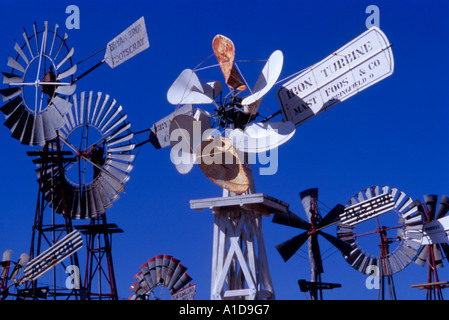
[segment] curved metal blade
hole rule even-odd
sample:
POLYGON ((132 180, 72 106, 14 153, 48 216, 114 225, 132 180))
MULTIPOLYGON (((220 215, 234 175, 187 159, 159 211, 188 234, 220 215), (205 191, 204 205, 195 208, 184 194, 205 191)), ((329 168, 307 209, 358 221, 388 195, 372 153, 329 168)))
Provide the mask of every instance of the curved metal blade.
POLYGON ((317 232, 321 235, 333 245, 346 256, 349 256, 351 251, 351 245, 344 241, 339 239, 336 237, 324 232, 321 231, 317 232))
POLYGON ((178 77, 174 82, 169 89, 167 93, 167 99, 170 103, 174 105, 185 104, 209 104, 213 102, 213 99, 204 93, 203 87, 194 71, 190 69, 185 69, 178 77))
POLYGON ((428 210, 428 212, 430 220, 434 220, 435 217, 436 207, 438 196, 436 195, 424 195, 424 201, 428 210))
POLYGON ((0 93, 4 101, 17 97, 18 95, 22 93, 22 89, 19 87, 9 87, 11 88, 2 89, 1 88, 0 93))
POLYGON ((331 224, 335 223, 340 220, 339 219, 340 214, 344 212, 345 208, 346 207, 341 204, 337 204, 332 210, 328 212, 328 213, 320 222, 317 226, 319 230, 320 229, 323 228, 331 224))
POLYGON ((286 214, 285 213, 281 214, 274 214, 273 217, 272 222, 275 223, 287 226, 289 226, 305 230, 310 230, 311 226, 311 224, 301 218, 292 212, 290 212, 286 214))
POLYGON ((304 232, 282 243, 275 246, 275 247, 281 255, 283 259, 285 262, 289 260, 300 247, 305 243, 309 236, 307 232, 304 232))
POLYGON ((449 210, 449 197, 448 197, 445 195, 443 195, 440 201, 440 205, 436 214, 435 219, 439 219, 445 216, 449 210))
POLYGON ((58 81, 74 74, 77 70, 77 66, 76 64, 74 65, 68 69, 58 74, 56 80, 58 81))
POLYGON ((250 185, 249 171, 247 164, 244 164, 229 139, 219 136, 214 139, 203 141, 198 147, 196 151, 196 160, 202 172, 213 182, 219 186, 227 190, 238 194, 242 194, 248 190, 250 185))
POLYGON ((225 79, 226 84, 232 89, 243 91, 247 88, 242 78, 237 70, 234 65, 235 52, 235 48, 233 42, 228 38, 222 35, 216 35, 213 40, 212 43, 213 50, 221 69, 225 79))
POLYGON ((257 123, 253 123, 246 126, 244 130, 238 129, 228 130, 229 134, 228 135, 235 147, 241 151, 248 153, 263 153, 278 147, 288 141, 295 133, 296 128, 292 122, 288 121, 287 122, 257 123))
POLYGON ((447 243, 441 243, 440 245, 442 250, 443 250, 444 253, 447 260, 449 261, 449 244, 447 243))
POLYGON ((309 220, 310 222, 311 214, 311 203, 315 202, 315 204, 318 200, 318 188, 312 188, 303 191, 299 193, 300 199, 301 197, 302 204, 309 220))
POLYGON ((7 84, 15 82, 23 82, 23 78, 20 76, 19 75, 10 73, 2 72, 3 76, 3 84, 7 84))
POLYGON ((16 60, 10 56, 8 54, 8 59, 7 66, 8 66, 19 71, 23 73, 25 73, 25 68, 16 60))
POLYGON ((425 266, 427 259, 428 252, 429 248, 429 245, 426 245, 422 247, 421 251, 417 257, 416 257, 414 262, 419 265, 423 267, 425 266))
MULTIPOLYGON (((276 51, 272 53, 265 65, 255 84, 251 95, 247 97, 242 100, 242 105, 246 106, 250 106, 254 104, 258 106, 260 101, 264 95, 268 93, 275 84, 280 75, 283 65, 283 55, 280 50, 276 50, 276 51)), ((245 108, 247 113, 255 114, 255 110, 250 107, 249 108, 245 108)))

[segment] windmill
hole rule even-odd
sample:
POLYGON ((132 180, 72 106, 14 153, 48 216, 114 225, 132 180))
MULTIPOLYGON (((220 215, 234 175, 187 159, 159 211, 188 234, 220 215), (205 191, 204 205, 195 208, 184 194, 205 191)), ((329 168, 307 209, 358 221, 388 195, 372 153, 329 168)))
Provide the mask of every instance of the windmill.
POLYGON ((202 84, 194 70, 185 69, 172 84, 167 93, 167 100, 178 107, 171 115, 154 124, 150 137, 155 147, 171 146, 171 156, 179 173, 187 174, 197 162, 201 170, 212 182, 223 188, 223 198, 191 200, 191 208, 201 210, 208 207, 214 214, 214 226, 212 268, 211 299, 274 299, 274 293, 269 272, 261 226, 263 217, 273 212, 285 212, 286 204, 263 194, 254 194, 255 190, 247 154, 251 149, 258 152, 257 145, 268 137, 273 139, 266 144, 266 150, 274 148, 288 140, 293 134, 296 128, 290 123, 280 122, 271 126, 261 123, 249 124, 255 117, 262 98, 274 85, 280 74, 283 62, 283 55, 279 50, 275 51, 266 62, 250 94, 243 99, 238 96, 248 87, 244 82, 234 63, 235 47, 230 39, 218 34, 212 41, 212 47, 230 92, 223 99, 221 83, 215 81, 202 84), (211 104, 215 107, 214 114, 200 108, 194 111, 191 104, 211 104), (236 145, 235 141, 243 142, 249 131, 253 134, 251 142, 236 145), (161 127, 169 128, 169 130, 157 131, 161 127), (176 141, 176 137, 182 138, 180 142, 176 141), (275 128, 284 128, 279 132, 275 128), (238 202, 246 205, 237 206, 238 202), (245 149, 244 145, 252 147, 245 149))
POLYGON ((179 173, 188 174, 196 163, 209 180, 223 188, 223 198, 191 200, 191 208, 201 210, 207 207, 213 211, 215 219, 213 268, 211 299, 239 296, 251 299, 263 297, 274 298, 266 260, 259 219, 263 215, 288 212, 288 205, 263 194, 254 194, 255 190, 249 154, 266 152, 274 149, 291 139, 299 125, 346 99, 391 75, 394 68, 391 46, 386 37, 380 29, 372 27, 322 61, 291 76, 289 80, 277 90, 278 101, 282 109, 267 116, 261 116, 262 98, 278 83, 284 60, 282 52, 278 49, 270 55, 253 87, 248 85, 237 64, 235 46, 230 39, 222 35, 216 35, 212 42, 213 55, 217 60, 230 93, 224 93, 224 88, 219 81, 201 81, 199 75, 206 67, 183 70, 167 91, 168 102, 176 106, 175 111, 153 124, 149 139, 156 149, 171 147, 170 153, 171 159, 179 173), (230 237, 246 239, 247 233, 257 241, 263 255, 250 262, 247 258, 236 261, 242 265, 250 265, 263 272, 256 271, 251 275, 251 271, 244 267, 240 281, 236 272, 231 271, 231 276, 225 276, 229 270, 233 256, 246 251, 245 245, 235 252, 229 249, 228 241, 230 237), (257 215, 238 206, 238 203, 246 203, 251 210, 257 207, 257 215), (254 279, 266 279, 263 284, 247 282, 250 277, 254 279), (253 294, 253 287, 265 287, 270 289, 253 294), (195 105, 212 105, 213 111, 195 107, 195 105), (225 283, 240 283, 232 289, 223 287, 225 283), (261 202, 262 206, 249 206, 256 199, 261 202), (283 120, 275 122, 270 121, 280 114, 283 120), (241 219, 247 213, 249 218, 241 219), (251 91, 245 96, 245 90, 251 91))
POLYGON ((349 254, 350 250, 350 246, 346 243, 329 234, 322 231, 325 228, 337 223, 339 220, 339 215, 344 211, 344 206, 339 204, 329 211, 326 216, 322 217, 319 212, 318 207, 318 188, 312 188, 301 192, 299 194, 308 219, 308 222, 291 212, 287 214, 275 214, 272 222, 304 230, 304 232, 276 246, 276 248, 286 263, 303 245, 308 240, 308 251, 311 267, 311 282, 299 282, 308 286, 312 300, 322 299, 322 288, 335 288, 336 284, 321 283, 321 275, 324 271, 318 239, 318 234, 323 237, 339 250, 345 254, 349 254))
POLYGON ((8 56, 7 66, 12 68, 11 72, 3 72, 3 84, 8 84, 8 88, 0 90, 3 101, 10 100, 0 108, 6 119, 5 124, 12 132, 11 136, 27 146, 43 145, 48 141, 55 139, 57 135, 56 131, 61 128, 64 123, 63 118, 72 105, 69 99, 76 89, 76 85, 72 83, 74 74, 78 66, 71 61, 74 53, 74 48, 67 45, 68 34, 61 35, 57 23, 53 29, 49 29, 48 22, 44 21, 44 30, 40 30, 35 22, 30 36, 24 27, 23 37, 24 41, 23 46, 15 42, 14 51, 18 54, 15 58, 8 56))
POLYGON ((442 196, 438 206, 438 195, 424 195, 424 203, 417 199, 416 202, 419 212, 422 214, 424 223, 423 228, 423 237, 422 246, 419 253, 415 259, 415 263, 423 267, 428 264, 427 283, 423 284, 413 285, 411 286, 427 290, 427 300, 438 299, 443 299, 442 289, 448 286, 448 282, 439 280, 437 269, 443 267, 443 252, 446 259, 449 259, 449 247, 447 233, 449 226, 448 219, 446 215, 449 210, 449 198, 445 195, 442 196))
POLYGON ((337 229, 337 237, 346 242, 351 246, 350 254, 343 254, 346 261, 356 270, 364 274, 369 274, 373 271, 380 282, 378 298, 384 300, 387 291, 386 284, 391 299, 396 299, 396 293, 393 279, 393 275, 405 269, 415 258, 421 245, 422 237, 422 216, 414 200, 404 192, 389 186, 373 186, 361 191, 352 197, 341 214, 337 229))
POLYGON ((165 255, 157 255, 151 258, 144 264, 140 267, 140 271, 133 278, 137 281, 131 285, 130 289, 133 293, 129 298, 129 300, 161 300, 170 297, 173 301, 180 292, 188 288, 191 301, 195 292, 196 285, 190 285, 186 288, 185 287, 192 279, 186 272, 187 268, 180 263, 180 261, 172 256, 164 254, 165 255), (156 290, 159 286, 160 290, 156 290))
POLYGON ((0 271, 0 300, 4 300, 10 295, 9 288, 14 285, 17 277, 19 273, 22 269, 29 259, 29 255, 25 253, 21 254, 17 262, 11 260, 12 250, 8 249, 3 252, 2 260, 0 263, 1 268, 0 271), (11 280, 11 284, 7 283, 11 280))
MULTIPOLYGON (((42 31, 35 22, 32 34, 23 33, 24 45, 15 44, 16 58, 8 56, 7 66, 12 68, 11 72, 3 72, 3 82, 10 87, 0 90, 3 100, 8 102, 0 108, 6 119, 5 124, 11 131, 14 138, 29 146, 40 146, 37 150, 28 152, 36 165, 39 187, 30 252, 31 258, 40 254, 42 244, 50 246, 59 240, 65 233, 69 234, 73 229, 72 221, 90 219, 90 224, 77 227, 88 237, 85 288, 74 288, 67 297, 84 298, 84 289, 86 289, 88 299, 95 297, 117 299, 111 252, 110 239, 112 233, 123 232, 117 226, 106 221, 106 212, 119 197, 133 167, 135 143, 131 142, 134 137, 122 107, 108 94, 89 92, 75 93, 78 81, 104 63, 113 68, 128 60, 149 47, 143 16, 110 42, 101 50, 76 64, 72 63, 74 48, 67 45, 68 34, 61 35, 58 24, 51 30, 46 21, 42 31), (108 274, 106 281, 111 289, 111 293, 94 293, 91 289, 94 270, 102 270, 96 275, 108 274), (105 51, 104 59, 75 78, 79 64, 101 52, 105 51), (124 46, 132 46, 135 50, 124 57, 124 46), (101 266, 103 256, 107 261, 108 271, 101 266), (48 214, 44 214, 47 209, 52 209, 48 214)), ((70 264, 79 269, 78 255, 70 256, 70 264)), ((56 278, 54 275, 52 293, 53 297, 61 296, 60 292, 56 293, 56 278)), ((36 286, 36 281, 25 285, 36 286)))

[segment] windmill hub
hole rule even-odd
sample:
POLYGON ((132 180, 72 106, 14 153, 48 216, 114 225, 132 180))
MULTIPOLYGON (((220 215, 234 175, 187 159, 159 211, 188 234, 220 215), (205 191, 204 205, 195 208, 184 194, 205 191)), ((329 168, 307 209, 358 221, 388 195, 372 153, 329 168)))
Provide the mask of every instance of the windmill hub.
POLYGON ((230 101, 222 106, 216 110, 218 115, 220 118, 220 127, 226 128, 229 124, 233 124, 235 128, 244 129, 245 125, 249 123, 257 117, 257 115, 248 114, 243 111, 243 107, 241 104, 242 99, 237 97, 231 97, 230 101))
MULTIPOLYGON (((49 69, 49 70, 43 77, 41 82, 38 81, 40 80, 36 80, 35 84, 36 88, 40 83, 50 82, 54 82, 56 81, 56 77, 53 71, 53 69, 51 65, 49 69)), ((55 92, 56 86, 52 85, 46 85, 42 84, 40 85, 42 93, 49 95, 50 97, 53 96, 54 92, 55 92)))

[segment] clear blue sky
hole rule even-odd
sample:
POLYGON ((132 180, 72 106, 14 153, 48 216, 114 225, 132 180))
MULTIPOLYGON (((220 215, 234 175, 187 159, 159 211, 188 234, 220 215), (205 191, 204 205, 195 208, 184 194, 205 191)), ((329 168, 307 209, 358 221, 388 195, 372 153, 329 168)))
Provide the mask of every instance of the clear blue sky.
MULTIPOLYGON (((393 75, 298 127, 295 136, 279 149, 279 169, 274 176, 255 176, 256 189, 290 204, 292 211, 305 218, 298 194, 302 190, 317 186, 323 210, 339 203, 346 204, 355 193, 375 185, 388 185, 399 189, 418 200, 425 194, 449 194, 449 135, 447 103, 449 42, 448 35, 449 4, 445 1, 261 1, 77 1, 5 1, 0 4, 0 70, 8 72, 7 55, 14 55, 15 40, 22 44, 23 27, 31 31, 33 22, 57 24, 69 35, 68 43, 75 48, 74 63, 103 48, 113 38, 137 19, 144 15, 151 48, 115 69, 104 65, 79 82, 77 91, 99 91, 110 94, 123 106, 134 131, 145 129, 175 109, 166 100, 167 90, 183 69, 194 67, 212 54, 212 38, 219 33, 233 39, 239 60, 266 59, 275 49, 284 52, 282 79, 321 60, 366 30, 366 7, 373 3, 380 8, 380 26, 393 45, 395 68, 393 75), (66 6, 77 3, 80 10, 80 30, 65 30, 66 6)), ((188 200, 220 196, 221 189, 208 180, 196 166, 188 175, 180 175, 170 161, 168 149, 156 150, 149 143, 140 150, 125 192, 107 213, 108 221, 115 223, 126 232, 113 237, 113 254, 119 297, 125 299, 131 294, 129 288, 141 264, 158 254, 169 254, 182 261, 197 286, 196 299, 209 299, 212 246, 213 218, 209 211, 197 212, 190 209, 188 200)), ((2 146, 0 196, 0 251, 13 248, 13 259, 22 252, 28 252, 36 202, 37 186, 34 166, 26 152, 32 149, 11 138, 9 130, 2 125, 0 131, 2 146)), ((271 276, 278 299, 306 299, 297 286, 297 279, 310 279, 310 269, 305 248, 286 263, 273 246, 296 235, 297 230, 271 223, 271 218, 264 218, 263 227, 271 276)), ((377 291, 365 288, 366 276, 352 269, 337 250, 321 239, 321 249, 325 253, 323 281, 341 283, 343 287, 324 293, 327 299, 377 299, 377 291)), ((425 292, 410 288, 411 284, 426 282, 427 269, 412 264, 394 277, 398 299, 425 299, 425 292)), ((260 61, 239 64, 249 83, 254 83, 263 65, 260 61)), ((274 111, 280 109, 275 95, 278 85, 264 98, 264 104, 274 111)), ((78 74, 100 60, 97 56, 80 65, 78 74)), ((441 280, 449 280, 447 269, 439 271, 441 280)), ((216 80, 223 81, 220 69, 215 69, 216 80)), ((331 228, 327 232, 335 234, 335 229, 331 228)))

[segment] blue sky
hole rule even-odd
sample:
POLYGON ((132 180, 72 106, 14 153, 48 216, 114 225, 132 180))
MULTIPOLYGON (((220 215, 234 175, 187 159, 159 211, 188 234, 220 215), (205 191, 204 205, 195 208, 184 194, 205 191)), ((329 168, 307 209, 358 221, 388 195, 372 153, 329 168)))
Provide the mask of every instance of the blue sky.
MULTIPOLYGON (((285 1, 122 1, 2 1, 0 13, 0 54, 1 70, 8 72, 7 55, 14 55, 14 42, 21 42, 23 29, 31 30, 34 21, 40 24, 47 20, 51 26, 57 23, 69 36, 69 44, 75 47, 74 62, 80 61, 106 46, 107 42, 143 15, 149 36, 150 48, 115 69, 103 65, 78 83, 77 91, 99 91, 110 94, 123 106, 134 131, 144 130, 175 109, 166 99, 167 90, 183 69, 194 67, 212 54, 212 38, 221 33, 234 41, 237 60, 265 60, 277 48, 284 53, 284 64, 280 79, 285 78, 321 60, 366 30, 366 6, 374 4, 380 8, 380 27, 393 45, 395 69, 391 76, 298 127, 293 138, 279 148, 279 168, 275 175, 255 176, 256 190, 289 203, 292 211, 305 218, 298 192, 317 186, 324 213, 338 203, 346 204, 354 194, 371 186, 386 185, 398 188, 414 199, 421 199, 424 194, 448 195, 449 128, 445 94, 447 90, 449 65, 447 58, 449 53, 448 28, 449 4, 444 1, 285 1), (80 10, 80 29, 67 30, 65 8, 76 3, 80 10)), ((197 286, 196 299, 209 299, 212 246, 213 216, 209 211, 199 212, 190 209, 188 200, 221 196, 221 189, 206 178, 197 166, 187 175, 180 175, 170 161, 168 149, 156 150, 148 143, 139 152, 125 192, 107 213, 108 221, 115 223, 126 232, 114 236, 113 244, 114 265, 119 297, 125 299, 131 294, 129 287, 134 281, 133 277, 146 260, 158 254, 168 254, 182 261, 197 286)), ((13 248, 13 259, 22 252, 28 252, 36 202, 37 186, 33 163, 25 153, 34 148, 24 146, 11 137, 8 128, 0 126, 0 138, 3 148, 1 160, 2 170, 0 221, 0 251, 13 248)), ((296 235, 297 230, 271 223, 271 218, 264 218, 263 227, 271 275, 277 299, 306 299, 297 286, 297 279, 310 279, 310 269, 305 248, 285 264, 274 246, 296 235)), ((365 288, 366 276, 352 269, 338 252, 323 239, 320 244, 325 257, 323 281, 341 283, 343 287, 324 293, 327 299, 377 299, 377 291, 365 288)), ((398 299, 425 299, 425 292, 410 288, 411 284, 426 282, 427 269, 412 264, 394 277, 398 299)), ((254 82, 263 66, 260 61, 238 64, 250 84, 254 82)), ((264 104, 274 111, 280 109, 275 94, 279 84, 264 99, 264 104)), ((101 60, 101 54, 79 65, 78 74, 101 60)), ((444 267, 439 273, 442 280, 449 279, 444 267)), ((214 80, 224 81, 217 67, 214 80)), ((335 235, 336 230, 329 228, 327 232, 335 235)))

